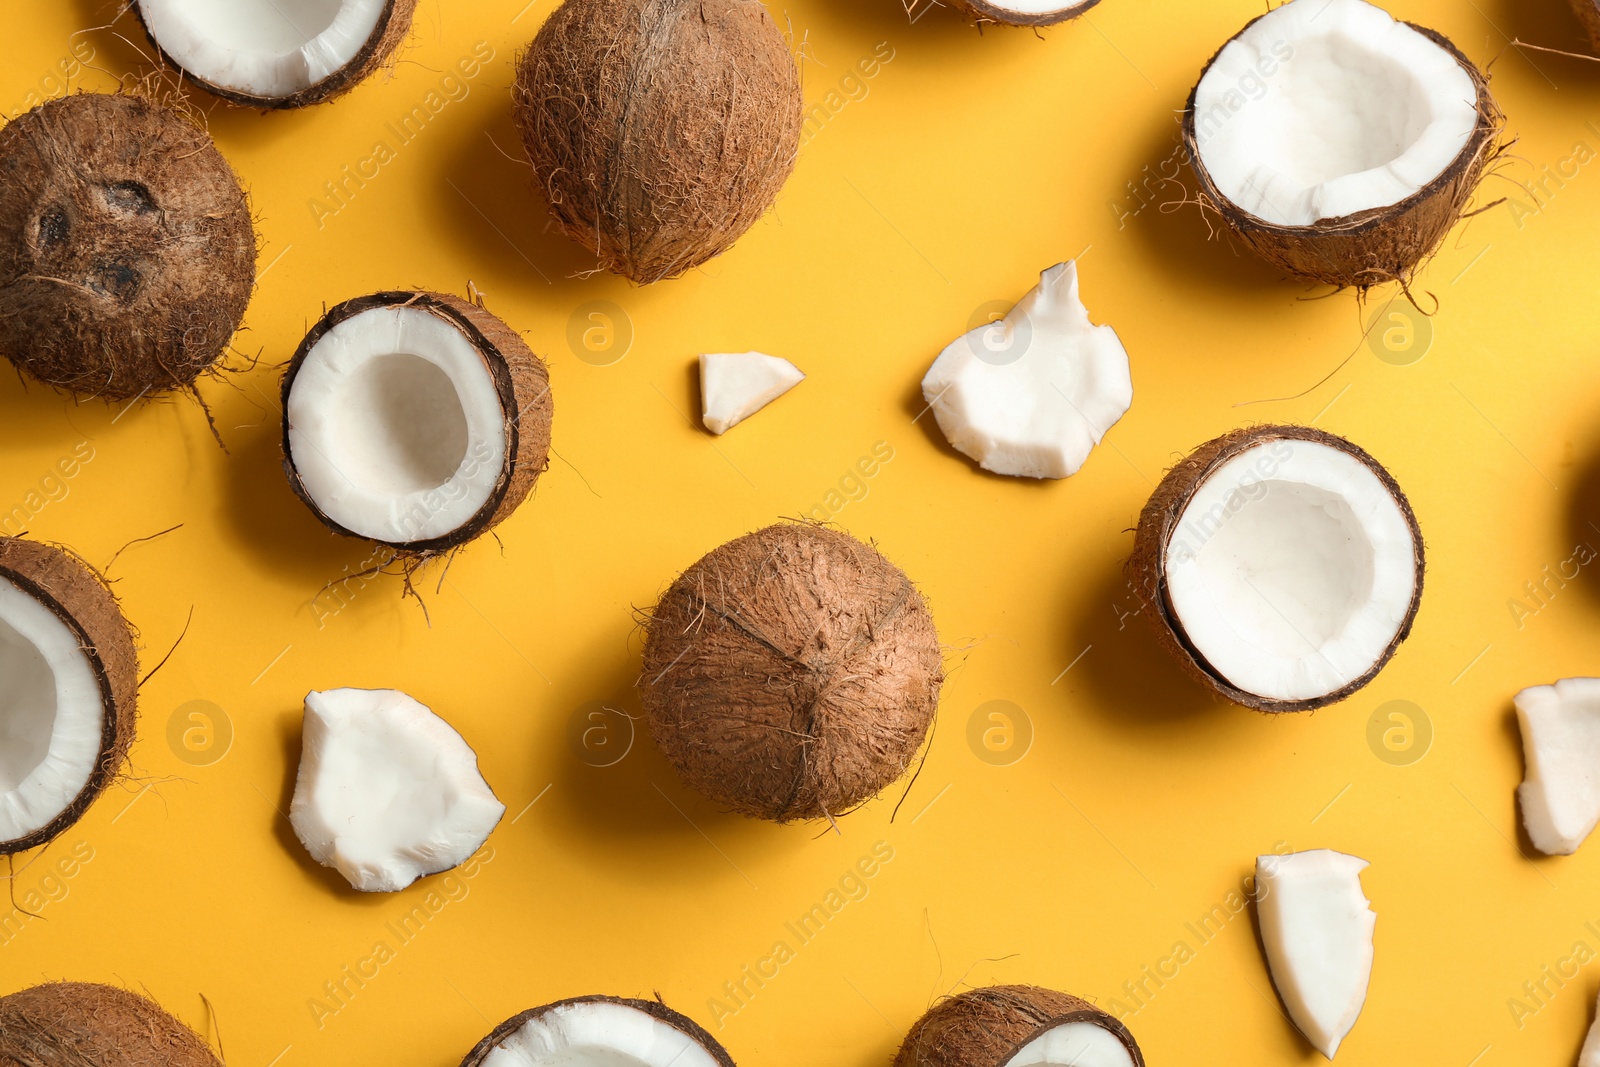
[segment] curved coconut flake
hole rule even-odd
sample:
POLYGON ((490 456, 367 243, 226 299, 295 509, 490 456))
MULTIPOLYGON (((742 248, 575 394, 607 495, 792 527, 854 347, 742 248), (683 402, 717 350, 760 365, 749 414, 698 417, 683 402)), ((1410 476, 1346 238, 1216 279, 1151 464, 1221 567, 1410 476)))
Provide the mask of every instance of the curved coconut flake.
POLYGON ((238 103, 269 108, 317 103, 351 87, 386 58, 408 30, 415 0, 137 0, 135 8, 151 40, 174 65, 209 89, 238 103))
POLYGON ((1417 30, 1362 0, 1291 0, 1255 21, 1218 54, 1195 90, 1193 105, 1199 157, 1218 191, 1240 209, 1271 224, 1305 226, 1397 204, 1437 179, 1467 148, 1479 124, 1477 84, 1455 56, 1417 30))
POLYGON ((315 860, 338 870, 354 888, 366 892, 396 892, 421 877, 457 867, 481 847, 506 810, 479 773, 476 754, 453 728, 416 700, 399 691, 347 689, 308 693, 305 703, 303 750, 289 816, 297 836, 315 860))
POLYGON ((627 1000, 608 997, 582 997, 526 1011, 499 1026, 464 1059, 462 1067, 734 1067, 722 1046, 694 1022, 656 1001, 627 1000))
POLYGON ((755 352, 738 354, 707 354, 700 357, 703 421, 708 430, 719 435, 756 413, 805 379, 805 375, 788 360, 755 352))
POLYGON ((1600 822, 1600 678, 1569 678, 1550 685, 1525 688, 1513 698, 1521 730, 1526 768, 1525 780, 1518 790, 1524 823, 1533 845, 1545 854, 1573 854, 1600 822))
POLYGON ((1359 876, 1368 862, 1330 849, 1257 857, 1256 895, 1262 937, 1273 981, 1292 1020, 1314 1047, 1331 1060, 1363 1008, 1374 958, 1373 939, 1376 917, 1363 893, 1359 876))
POLYGON ((504 518, 525 498, 547 463, 552 407, 545 366, 506 325, 476 305, 442 294, 390 291, 349 301, 331 310, 303 342, 284 380, 285 456, 292 487, 322 520, 338 531, 411 551, 440 551, 473 539, 504 518))
POLYGON ((1079 471, 1092 449, 1131 406, 1133 392, 1127 353, 1112 327, 1093 325, 1080 297, 1076 261, 1068 261, 1043 272, 1041 280, 1001 321, 978 327, 949 345, 934 362, 922 382, 923 394, 949 444, 994 473, 1021 477, 1065 478, 1079 471))

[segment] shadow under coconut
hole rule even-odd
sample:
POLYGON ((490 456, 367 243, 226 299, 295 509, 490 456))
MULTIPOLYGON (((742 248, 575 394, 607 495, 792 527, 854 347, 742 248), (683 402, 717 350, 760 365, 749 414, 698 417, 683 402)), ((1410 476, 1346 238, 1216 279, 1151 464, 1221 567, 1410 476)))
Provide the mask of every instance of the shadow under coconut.
POLYGON ((272 815, 273 833, 279 844, 301 870, 307 880, 339 897, 374 904, 385 904, 395 895, 384 893, 368 894, 355 891, 336 869, 321 864, 312 858, 298 838, 288 817, 295 791, 302 748, 303 719, 300 714, 282 716, 278 723, 278 736, 284 771, 284 780, 275 804, 276 810, 272 815))
POLYGON ((1495 30, 1481 56, 1473 56, 1483 66, 1495 59, 1494 53, 1503 46, 1505 50, 1494 63, 1497 70, 1514 63, 1528 63, 1533 86, 1553 89, 1569 84, 1591 86, 1600 83, 1600 63, 1558 56, 1538 51, 1517 49, 1505 44, 1505 35, 1529 44, 1584 56, 1595 55, 1594 44, 1571 6, 1562 0, 1497 0, 1489 17, 1495 30))
POLYGON ((1247 909, 1258 954, 1266 978, 1266 982, 1273 1005, 1278 1009, 1285 1028, 1291 1033, 1302 1058, 1307 1061, 1322 1060, 1321 1054, 1289 1017, 1275 985, 1272 980, 1260 918, 1258 902, 1252 898, 1247 909))
MULTIPOLYGON (((1510 791, 1511 817, 1516 838, 1516 847, 1524 859, 1536 864, 1549 858, 1537 848, 1527 830, 1517 789, 1514 785, 1510 791)), ((1526 757, 1520 725, 1514 704, 1508 702, 1500 719, 1502 743, 1510 750, 1516 752, 1525 765, 1526 757)), ((1553 682, 1555 678, 1540 680, 1544 682, 1553 682)), ((1522 779, 1519 775, 1516 785, 1520 785, 1522 779)))
MULTIPOLYGON (((1557 594, 1568 585, 1575 586, 1594 602, 1600 602, 1600 448, 1596 449, 1575 472, 1575 480, 1567 502, 1566 529, 1568 543, 1561 549, 1568 557, 1549 569, 1552 577, 1538 594, 1547 602, 1551 594, 1557 594), (1584 557, 1581 553, 1594 555, 1588 563, 1578 566, 1584 557), (1575 576, 1570 577, 1574 567, 1578 568, 1575 576)), ((1517 599, 1530 609, 1538 609, 1540 605, 1522 591, 1517 599)), ((1533 581, 1537 590, 1543 580, 1542 575, 1533 581)))
MULTIPOLYGON (((1058 479, 1020 477, 998 474, 983 468, 975 461, 952 446, 941 429, 923 394, 919 376, 909 386, 902 403, 902 410, 920 429, 923 436, 941 453, 958 461, 970 471, 981 477, 1009 484, 1026 486, 1036 490, 1047 489, 1059 483, 1058 479)), ((929 366, 937 354, 928 358, 929 366)))

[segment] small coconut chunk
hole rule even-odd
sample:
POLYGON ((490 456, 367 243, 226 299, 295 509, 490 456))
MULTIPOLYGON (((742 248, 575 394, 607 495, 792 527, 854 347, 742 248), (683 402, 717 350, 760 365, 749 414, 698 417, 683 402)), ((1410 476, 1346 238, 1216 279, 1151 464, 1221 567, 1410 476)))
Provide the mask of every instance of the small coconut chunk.
POLYGON ((1374 957, 1373 939, 1376 917, 1362 889, 1359 876, 1368 865, 1367 861, 1328 849, 1257 857, 1256 893, 1261 932, 1273 981, 1292 1020, 1313 1046, 1331 1060, 1363 1009, 1374 957))
POLYGON ((1522 735, 1526 768, 1525 779, 1518 792, 1525 827, 1533 845, 1545 854, 1573 854, 1600 822, 1600 678, 1572 678, 1519 691, 1514 700, 1522 735))
POLYGON ((586 996, 523 1012, 502 1024, 465 1059, 464 1067, 733 1067, 724 1049, 692 1021, 657 1002, 586 996))
POLYGON ((757 412, 804 380, 805 375, 788 360, 755 352, 737 354, 709 354, 700 356, 700 367, 704 425, 711 432, 719 435, 757 412))
POLYGON ((345 689, 309 693, 305 702, 303 751, 289 817, 298 837, 317 862, 336 868, 357 889, 368 893, 401 890, 420 877, 445 871, 462 863, 481 847, 506 810, 479 773, 476 755, 458 733, 424 705, 400 691, 345 689))
POLYGON ((932 365, 922 383, 924 397, 949 443, 987 470, 1004 475, 1039 478, 1065 478, 1079 471, 1092 449, 1131 406, 1133 392, 1127 353, 1112 327, 1093 325, 1080 298, 1076 261, 1059 264, 1042 273, 1041 282, 1000 321, 980 326, 948 346, 932 365))

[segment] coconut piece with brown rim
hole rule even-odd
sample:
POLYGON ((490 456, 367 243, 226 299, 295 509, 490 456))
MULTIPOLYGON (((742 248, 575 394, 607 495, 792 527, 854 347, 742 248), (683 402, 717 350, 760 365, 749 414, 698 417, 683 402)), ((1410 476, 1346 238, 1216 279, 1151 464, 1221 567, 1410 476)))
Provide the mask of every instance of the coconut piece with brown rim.
POLYGON ((1079 17, 1097 4, 1100 0, 1076 0, 1070 3, 1063 3, 1059 0, 955 0, 956 6, 967 11, 978 23, 997 23, 1002 25, 1034 27, 1054 25, 1079 17))
POLYGON ((1366 452, 1343 438, 1310 427, 1264 426, 1231 432, 1202 446, 1168 473, 1142 511, 1128 572, 1164 645, 1194 677, 1231 701, 1263 711, 1306 711, 1341 700, 1370 682, 1409 634, 1422 596, 1424 545, 1408 500, 1390 474, 1366 452))
POLYGON ((199 1035, 148 998, 121 988, 94 983, 54 982, 25 989, 0 998, 0 1064, 35 1067, 222 1067, 221 1061, 199 1035))
POLYGON ((216 365, 242 320, 255 282, 256 246, 249 205, 236 177, 203 128, 183 114, 131 95, 80 93, 43 104, 0 129, 0 352, 27 375, 82 395, 118 400, 187 388, 216 365))
POLYGON ((115 778, 126 759, 135 733, 138 666, 133 634, 103 578, 69 551, 20 538, 0 538, 0 854, 10 854, 47 843, 76 822, 115 778))
POLYGON ((354 299, 331 309, 303 340, 283 380, 285 470, 294 491, 330 529, 420 556, 445 551, 475 539, 505 519, 529 494, 548 462, 553 406, 546 365, 509 326, 478 305, 448 294, 392 290, 354 299))
POLYGON ((1482 74, 1445 36, 1401 21, 1363 0, 1291 0, 1254 19, 1213 57, 1191 95, 1184 119, 1184 142, 1204 199, 1248 246, 1288 273, 1313 281, 1364 288, 1390 281, 1406 281, 1462 215, 1495 152, 1502 119, 1482 74))
POLYGON ((743 814, 782 822, 832 817, 867 800, 904 774, 929 731, 942 682, 942 656, 929 609, 907 575, 871 546, 826 527, 787 522, 738 538, 709 553, 674 582, 650 615, 639 685, 651 735, 688 785, 743 814))
POLYGON ((318 103, 348 91, 386 62, 409 32, 417 0, 135 0, 132 7, 147 35, 165 60, 203 88, 234 103, 265 109, 293 108, 318 103))
POLYGON ((460 1067, 735 1067, 730 1056, 715 1038, 692 1020, 657 1001, 602 996, 586 996, 556 1002, 525 1011, 501 1023, 464 1058, 460 1067))
POLYGON ((1145 1060, 1131 1032, 1116 1018, 1078 997, 1037 986, 1011 985, 974 989, 936 1003, 913 1026, 896 1056, 893 1067, 1143 1067, 1145 1060))

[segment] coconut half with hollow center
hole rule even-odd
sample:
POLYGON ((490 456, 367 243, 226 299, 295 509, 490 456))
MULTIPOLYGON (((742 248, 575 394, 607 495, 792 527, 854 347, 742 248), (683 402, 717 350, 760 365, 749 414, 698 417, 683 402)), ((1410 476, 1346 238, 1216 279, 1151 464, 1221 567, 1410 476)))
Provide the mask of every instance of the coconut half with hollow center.
POLYGON ((1013 26, 1037 27, 1055 25, 1079 17, 1097 4, 1100 0, 1081 0, 1065 4, 1058 0, 956 0, 956 6, 967 11, 979 24, 990 23, 1013 26))
POLYGON ((410 31, 416 0, 134 0, 133 9, 147 35, 166 62, 212 93, 237 104, 264 109, 294 108, 323 102, 348 91, 386 62, 410 31))
POLYGON ((1346 698, 1372 680, 1409 634, 1422 594, 1425 549, 1413 511, 1398 484, 1375 459, 1347 440, 1306 426, 1264 426, 1231 432, 1202 446, 1167 474, 1143 510, 1127 570, 1165 646, 1193 676, 1231 701, 1266 712, 1312 710, 1346 698))
POLYGON ((906 574, 871 546, 825 526, 779 524, 731 541, 705 556, 673 583, 649 617, 639 688, 652 737, 689 786, 742 814, 782 822, 833 817, 867 800, 903 775, 925 739, 936 708, 943 676, 941 651, 928 607, 906 574))
POLYGON ((334 307, 306 336, 288 368, 282 385, 285 469, 292 489, 330 529, 418 556, 447 551, 480 536, 509 516, 526 498, 548 463, 553 407, 547 368, 514 330, 480 306, 447 294, 392 290, 357 298, 334 307))
POLYGON ((1013 985, 974 989, 939 1002, 917 1021, 903 1042, 893 1067, 1143 1067, 1145 1060, 1130 1030, 1117 1019, 1078 997, 1037 986, 1013 985))
POLYGON ((138 666, 133 633, 102 577, 62 548, 17 538, 0 538, 0 854, 11 854, 49 842, 76 822, 114 779, 125 761, 135 733, 138 666))
POLYGON ((200 1036, 151 1000, 127 990, 95 983, 57 982, 32 987, 0 998, 0 1063, 25 1067, 222 1067, 222 1063, 200 1036))
POLYGON ((1213 57, 1191 95, 1182 126, 1185 146, 1203 198, 1245 244, 1286 272, 1311 281, 1362 289, 1389 281, 1407 281, 1461 216, 1495 154, 1503 119, 1482 74, 1448 39, 1431 30, 1400 21, 1363 0, 1291 0, 1254 19, 1213 57))
POLYGON ((729 1054, 708 1032, 685 1016, 656 1001, 586 995, 527 1010, 501 1023, 464 1058, 461 1067, 735 1067, 729 1054))
POLYGON ((198 377, 216 364, 242 320, 255 282, 256 246, 248 203, 236 177, 205 131, 183 114, 134 96, 82 93, 44 103, 0 129, 0 352, 27 375, 82 395, 116 400, 192 388, 198 377))

